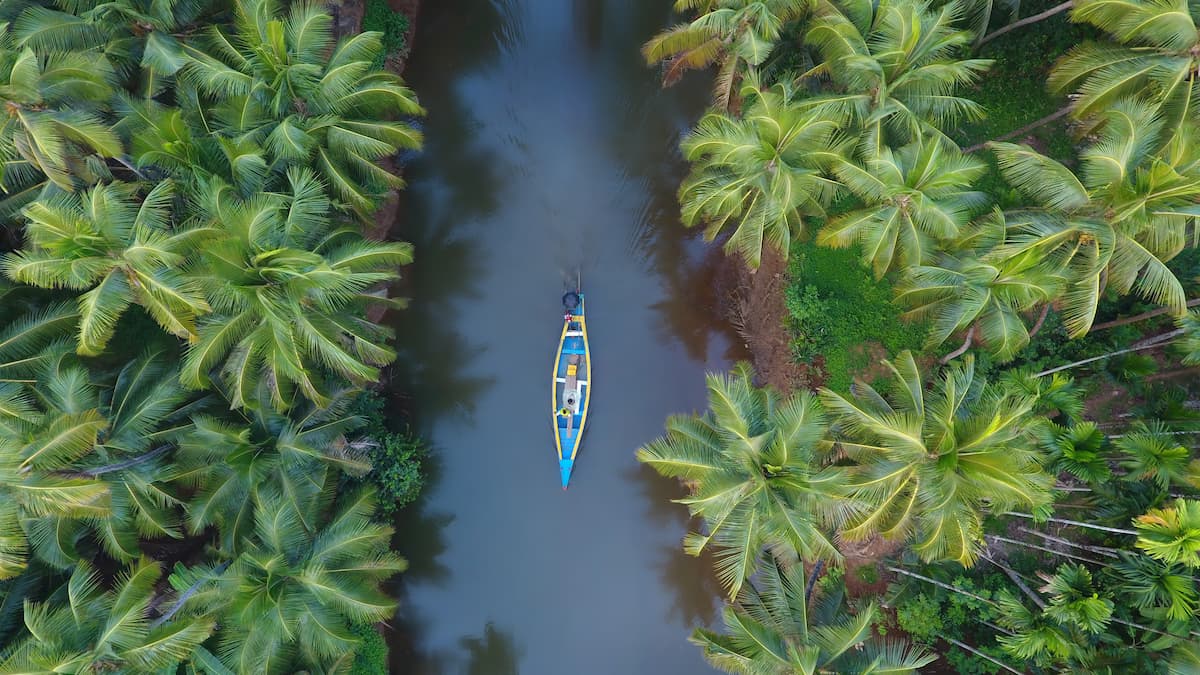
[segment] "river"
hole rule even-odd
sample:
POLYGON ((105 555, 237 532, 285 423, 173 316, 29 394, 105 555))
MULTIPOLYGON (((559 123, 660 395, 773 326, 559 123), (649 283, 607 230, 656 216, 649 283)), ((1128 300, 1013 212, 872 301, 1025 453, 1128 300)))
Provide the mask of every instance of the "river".
POLYGON ((426 150, 409 163, 397 235, 416 244, 416 262, 405 271, 412 306, 395 317, 400 352, 393 388, 406 394, 402 404, 435 447, 430 487, 420 501, 397 518, 397 547, 412 564, 397 586, 401 607, 392 643, 392 672, 428 675, 691 675, 713 672, 686 638, 693 626, 719 621, 719 592, 707 561, 684 556, 679 545, 688 525, 679 487, 635 462, 635 448, 661 434, 666 416, 705 407, 704 371, 726 369, 736 347, 715 313, 710 249, 680 226, 675 191, 686 168, 677 154, 678 139, 704 110, 709 86, 700 75, 666 91, 640 58, 639 45, 671 21, 669 0, 425 0, 406 77, 428 110, 426 150), (579 274, 587 296, 595 391, 587 431, 568 492, 561 491, 549 415, 549 375, 561 317, 560 294, 579 274))

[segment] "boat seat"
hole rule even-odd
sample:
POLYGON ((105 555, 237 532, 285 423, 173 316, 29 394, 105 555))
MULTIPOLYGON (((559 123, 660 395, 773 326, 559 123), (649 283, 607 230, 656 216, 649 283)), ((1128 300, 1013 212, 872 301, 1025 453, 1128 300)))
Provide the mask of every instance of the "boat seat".
POLYGON ((584 332, 580 331, 568 331, 564 334, 568 337, 573 337, 582 336, 584 332))
MULTIPOLYGON (((585 380, 576 380, 575 382, 580 386, 587 386, 589 381, 585 380)), ((560 377, 556 378, 556 382, 565 384, 567 382, 567 378, 560 377)))
POLYGON ((586 351, 582 349, 578 349, 564 348, 563 351, 564 354, 576 354, 581 355, 586 354, 586 351))

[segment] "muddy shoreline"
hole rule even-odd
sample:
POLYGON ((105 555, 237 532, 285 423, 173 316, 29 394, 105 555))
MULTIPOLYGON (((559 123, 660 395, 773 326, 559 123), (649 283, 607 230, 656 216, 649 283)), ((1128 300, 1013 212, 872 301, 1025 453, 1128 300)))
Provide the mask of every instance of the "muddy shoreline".
POLYGON ((765 251, 759 270, 753 271, 737 256, 726 255, 718 242, 713 244, 711 255, 719 257, 715 282, 721 315, 733 327, 749 353, 760 385, 770 385, 784 394, 803 389, 817 389, 821 384, 806 364, 796 362, 791 353, 791 338, 787 325, 786 290, 788 286, 788 261, 776 251, 765 251))

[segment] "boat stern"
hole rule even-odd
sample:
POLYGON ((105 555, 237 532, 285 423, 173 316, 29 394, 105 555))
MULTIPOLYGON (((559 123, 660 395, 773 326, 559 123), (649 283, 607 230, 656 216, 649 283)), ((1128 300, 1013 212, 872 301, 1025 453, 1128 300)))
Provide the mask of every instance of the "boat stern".
POLYGON ((569 459, 560 460, 560 473, 561 483, 563 490, 567 489, 573 466, 573 460, 569 459))

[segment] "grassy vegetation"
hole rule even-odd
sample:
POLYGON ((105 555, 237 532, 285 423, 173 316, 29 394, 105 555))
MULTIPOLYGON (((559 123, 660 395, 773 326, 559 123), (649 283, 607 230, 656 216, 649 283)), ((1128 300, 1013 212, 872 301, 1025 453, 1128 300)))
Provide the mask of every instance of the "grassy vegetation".
POLYGON ((391 8, 387 0, 367 0, 362 23, 363 31, 376 31, 383 34, 382 42, 385 53, 379 57, 377 66, 381 67, 387 56, 397 55, 402 57, 408 54, 408 46, 406 38, 410 24, 410 20, 408 16, 391 8))
POLYGON ((373 624, 357 624, 354 628, 355 637, 360 641, 355 658, 348 675, 377 675, 388 671, 388 650, 386 642, 373 624))
POLYGON ((926 333, 926 326, 900 320, 901 311, 892 301, 892 285, 886 281, 876 281, 862 264, 856 249, 829 249, 807 242, 794 245, 791 252, 789 271, 791 279, 786 294, 789 328, 792 334, 793 355, 799 361, 821 364, 818 375, 831 388, 843 389, 852 381, 853 375, 872 364, 878 355, 869 347, 876 344, 892 355, 906 349, 919 349, 926 333))
MULTIPOLYGON (((968 96, 986 110, 987 118, 963 126, 951 134, 964 148, 996 139, 1053 114, 1067 104, 1066 97, 1049 94, 1045 85, 1051 66, 1073 46, 1096 35, 1095 29, 1070 22, 1064 13, 1011 32, 984 45, 977 56, 995 61, 992 67, 968 96)), ((1074 142, 1064 118, 1034 129, 1011 142, 1031 142, 1044 154, 1070 164, 1075 157, 1074 142)), ((992 169, 976 187, 993 195, 1002 208, 1014 207, 1020 198, 1000 177, 990 153, 986 153, 992 169)), ((1022 3, 1022 14, 1028 16, 1042 11, 1057 3, 1047 0, 1022 3)))

